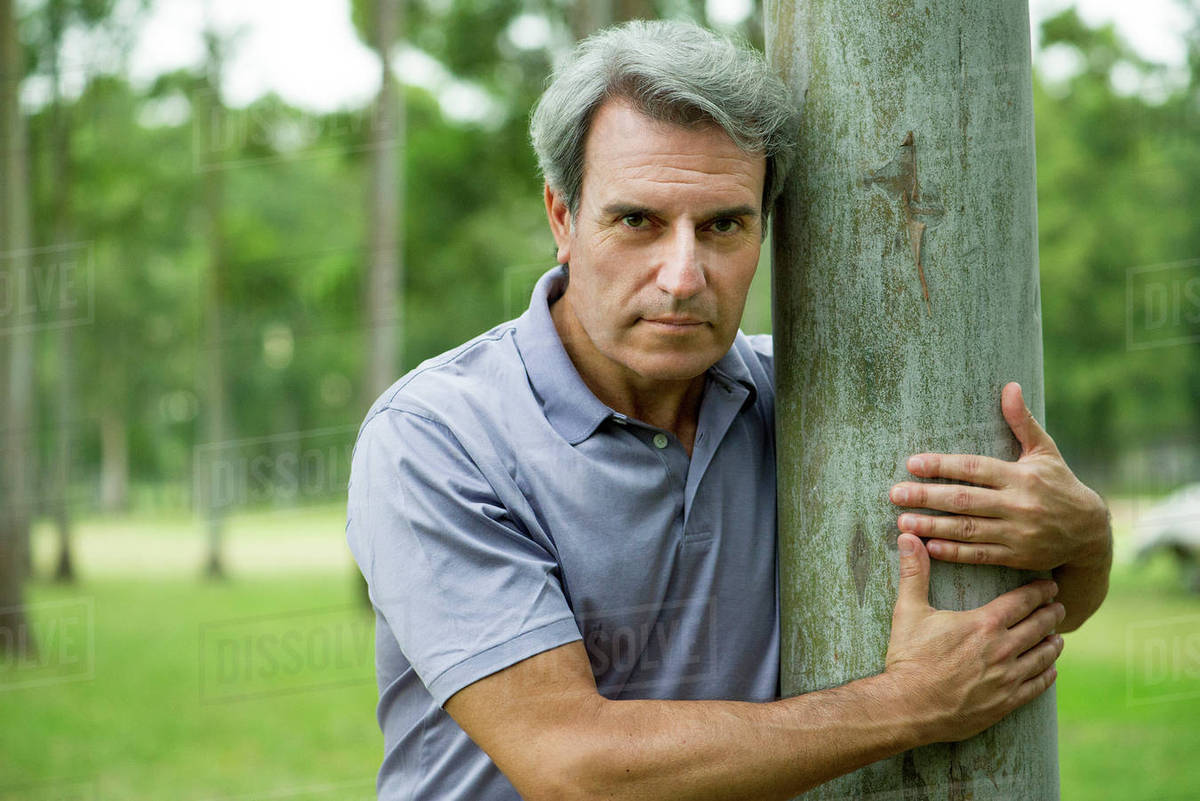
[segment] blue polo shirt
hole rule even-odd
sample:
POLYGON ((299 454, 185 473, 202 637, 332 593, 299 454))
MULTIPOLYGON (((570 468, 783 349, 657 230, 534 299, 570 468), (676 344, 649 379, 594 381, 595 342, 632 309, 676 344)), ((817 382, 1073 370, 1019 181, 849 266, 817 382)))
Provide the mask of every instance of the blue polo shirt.
POLYGON ((767 701, 778 697, 778 626, 772 354, 770 337, 738 335, 730 350, 708 370, 692 456, 671 433, 613 411, 587 389, 558 337, 548 309, 566 287, 567 274, 558 266, 540 278, 525 314, 415 368, 386 391, 368 412, 355 445, 349 489, 347 538, 368 585, 376 616, 378 718, 386 745, 377 790, 384 801, 423 799, 519 800, 513 786, 443 709, 445 701, 464 686, 538 653, 582 638, 600 693, 611 699, 729 699, 767 701))

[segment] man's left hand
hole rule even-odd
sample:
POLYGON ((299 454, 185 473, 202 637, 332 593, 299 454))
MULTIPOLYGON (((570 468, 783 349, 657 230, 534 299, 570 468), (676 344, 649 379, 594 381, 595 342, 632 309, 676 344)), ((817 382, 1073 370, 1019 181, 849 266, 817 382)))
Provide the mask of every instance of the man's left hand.
POLYGON ((976 455, 921 453, 908 458, 907 468, 915 477, 948 479, 969 484, 902 482, 892 487, 890 497, 895 505, 948 512, 947 516, 906 512, 898 517, 898 528, 926 539, 930 555, 943 561, 1001 565, 1030 570, 1052 570, 1064 565, 1102 564, 1110 552, 1111 544, 1107 507, 1098 494, 1080 482, 1068 467, 1055 444, 1024 403, 1020 386, 1012 381, 1002 390, 1002 414, 1021 445, 1022 453, 1016 462, 976 455))

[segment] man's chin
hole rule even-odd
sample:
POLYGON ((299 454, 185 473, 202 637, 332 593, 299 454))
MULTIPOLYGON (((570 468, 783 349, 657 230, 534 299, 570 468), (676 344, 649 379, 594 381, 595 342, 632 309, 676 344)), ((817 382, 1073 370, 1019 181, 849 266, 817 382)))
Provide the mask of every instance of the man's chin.
POLYGON ((701 375, 719 359, 723 353, 715 355, 711 353, 699 354, 693 352, 684 354, 674 353, 644 354, 626 365, 643 378, 658 381, 687 381, 701 375))

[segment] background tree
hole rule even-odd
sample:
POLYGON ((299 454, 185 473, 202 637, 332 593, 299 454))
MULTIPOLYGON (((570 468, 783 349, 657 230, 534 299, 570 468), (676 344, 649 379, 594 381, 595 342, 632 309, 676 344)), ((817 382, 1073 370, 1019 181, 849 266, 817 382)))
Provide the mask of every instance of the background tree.
POLYGON ((25 123, 19 102, 25 59, 18 31, 15 0, 0 0, 0 229, 3 279, 6 287, 5 312, 0 321, 0 374, 4 377, 3 456, 0 473, 0 657, 12 653, 18 655, 35 650, 22 606, 24 580, 28 571, 30 519, 33 493, 31 433, 33 426, 33 331, 37 321, 36 314, 24 311, 32 281, 27 190, 27 158, 25 123))
POLYGON ((204 317, 203 380, 205 433, 211 459, 207 460, 205 482, 208 488, 204 512, 208 536, 205 574, 212 579, 224 577, 222 546, 225 517, 222 481, 224 474, 220 469, 219 450, 230 437, 223 351, 225 336, 222 316, 226 303, 227 261, 224 210, 225 203, 223 166, 215 156, 220 152, 217 137, 226 135, 224 105, 221 97, 222 75, 222 41, 211 27, 205 34, 207 62, 197 105, 201 135, 201 153, 204 158, 214 158, 204 171, 204 209, 207 226, 208 266, 204 287, 204 317))
MULTIPOLYGON (((48 157, 49 207, 42 219, 49 235, 44 238, 51 252, 64 253, 74 241, 71 207, 72 186, 71 143, 74 127, 71 104, 63 96, 63 46, 65 35, 71 27, 91 29, 112 15, 112 0, 47 0, 31 19, 38 24, 35 48, 39 67, 49 79, 48 128, 43 148, 48 157)), ((64 305, 52 327, 57 340, 56 357, 57 388, 55 392, 53 446, 44 480, 49 488, 46 498, 58 532, 58 555, 55 565, 55 579, 62 581, 73 581, 74 570, 71 548, 71 508, 70 497, 72 450, 77 424, 74 375, 77 369, 73 347, 74 309, 64 305)))
POLYGON ((370 180, 368 215, 370 226, 364 299, 366 322, 368 363, 365 400, 368 404, 398 377, 398 370, 403 361, 403 265, 400 221, 402 217, 404 177, 397 164, 403 165, 405 126, 404 105, 398 101, 392 69, 392 51, 402 33, 404 3, 400 0, 371 0, 373 27, 371 42, 380 63, 380 83, 373 122, 369 128, 370 180))

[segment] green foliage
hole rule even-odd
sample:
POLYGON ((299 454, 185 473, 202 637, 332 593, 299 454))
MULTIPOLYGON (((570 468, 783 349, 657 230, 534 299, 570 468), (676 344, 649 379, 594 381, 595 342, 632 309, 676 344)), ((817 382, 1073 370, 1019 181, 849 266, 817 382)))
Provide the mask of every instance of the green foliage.
MULTIPOLYGON (((181 69, 141 89, 118 75, 90 74, 81 95, 67 99, 62 110, 69 122, 69 240, 86 244, 94 290, 94 320, 76 337, 76 483, 93 486, 102 456, 97 422, 105 413, 126 421, 133 482, 189 486, 203 403, 202 283, 209 256, 203 198, 205 178, 215 169, 223 182, 223 252, 227 276, 220 343, 230 396, 230 437, 241 438, 356 424, 365 410, 359 391, 365 360, 363 321, 369 140, 374 107, 313 115, 271 95, 228 113, 209 153, 198 136, 210 96, 202 73, 181 69)), ((1190 84, 1151 101, 1114 90, 1113 72, 1132 69, 1149 81, 1162 79, 1162 69, 1135 56, 1110 27, 1092 29, 1070 10, 1045 23, 1044 42, 1076 50, 1083 69, 1063 82, 1035 81, 1045 371, 1049 425, 1070 460, 1090 481, 1111 487, 1125 479, 1112 468, 1129 451, 1171 440, 1195 449, 1200 427, 1200 345, 1189 343, 1145 349, 1129 348, 1128 278, 1136 268, 1200 257, 1200 89, 1200 71, 1193 69, 1190 84)), ((404 370, 522 311, 531 279, 554 262, 533 155, 527 143, 527 114, 570 27, 561 4, 522 5, 514 0, 414 0, 400 4, 400 40, 439 60, 451 74, 487 92, 500 111, 481 125, 447 119, 437 98, 422 88, 404 87, 405 135, 397 144, 404 189, 399 215, 404 283, 404 370), (520 50, 504 31, 523 12, 544 15, 554 32, 547 47, 520 50)), ((111 0, 57 0, 32 8, 22 21, 30 71, 45 73, 64 30, 77 25, 128 38, 112 21, 111 0)), ((51 244, 56 222, 53 150, 54 109, 46 105, 29 117, 36 243, 51 244)), ((54 409, 56 338, 40 335, 38 409, 54 409)), ((769 327, 766 262, 745 322, 748 330, 769 327)), ((369 41, 371 0, 356 0, 352 13, 363 40, 369 41)), ((43 464, 52 462, 53 422, 49 415, 39 421, 43 464)), ((671 14, 700 14, 700 5, 683 1, 658 5, 671 14)), ((1190 33, 1192 65, 1200 64, 1200 33, 1190 33)))
POLYGON ((1200 115, 1196 114, 1194 87, 1178 91, 1159 104, 1115 91, 1113 71, 1123 66, 1150 80, 1160 76, 1163 69, 1138 58, 1109 26, 1091 29, 1070 9, 1043 24, 1043 45, 1074 48, 1083 69, 1056 86, 1035 80, 1039 214, 1047 415, 1050 427, 1071 462, 1090 480, 1109 486, 1146 480, 1147 476, 1113 475, 1112 470, 1122 452, 1173 439, 1195 451, 1200 440, 1196 377, 1200 348, 1195 342, 1143 347, 1137 331, 1140 296, 1133 290, 1132 277, 1145 267, 1196 258, 1200 252, 1194 221, 1200 177, 1200 115))

